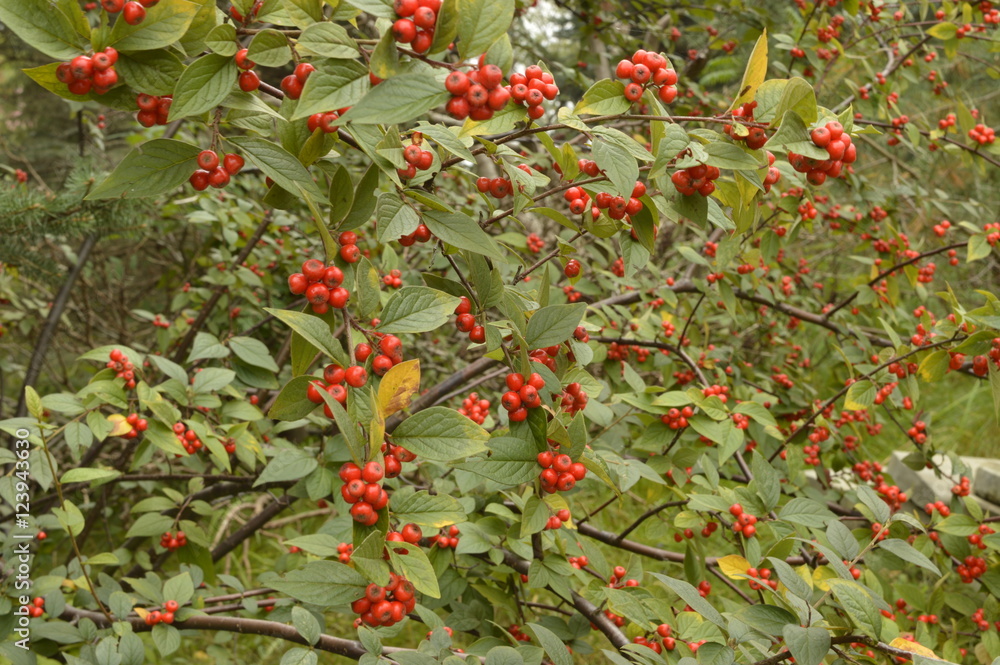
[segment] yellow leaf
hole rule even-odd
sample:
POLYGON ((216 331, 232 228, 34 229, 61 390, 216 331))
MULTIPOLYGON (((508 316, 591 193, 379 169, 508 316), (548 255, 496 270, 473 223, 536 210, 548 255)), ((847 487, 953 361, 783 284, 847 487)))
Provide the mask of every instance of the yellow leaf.
POLYGON ((829 586, 826 582, 826 580, 839 577, 829 566, 819 566, 813 573, 814 586, 825 592, 829 590, 829 586))
POLYGON ((901 637, 896 637, 889 644, 889 646, 927 657, 938 659, 940 660, 932 650, 920 644, 908 640, 901 637))
POLYGON ((105 418, 114 426, 108 436, 120 437, 132 431, 132 426, 127 422, 126 417, 120 414, 111 414, 105 418))
POLYGON ((751 567, 747 559, 737 555, 728 555, 718 559, 717 563, 720 569, 725 575, 731 579, 743 579, 742 576, 746 575, 748 569, 751 567))
POLYGON ((420 381, 420 369, 419 360, 411 360, 394 365, 383 377, 379 386, 379 405, 383 419, 409 406, 413 394, 418 390, 420 381))
POLYGON ((145 620, 150 611, 144 608, 140 607, 134 607, 132 611, 134 611, 141 619, 145 620))
POLYGON ((743 104, 753 100, 757 89, 765 80, 768 62, 768 56, 767 33, 765 29, 756 44, 748 62, 737 97, 730 108, 734 109, 743 104))

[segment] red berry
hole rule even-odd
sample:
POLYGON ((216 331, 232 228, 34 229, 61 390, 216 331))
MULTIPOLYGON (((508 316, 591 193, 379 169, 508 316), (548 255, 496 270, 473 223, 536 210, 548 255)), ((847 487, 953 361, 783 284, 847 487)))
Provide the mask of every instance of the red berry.
POLYGON ((137 25, 145 19, 146 13, 146 9, 140 3, 133 0, 125 4, 122 13, 122 18, 128 25, 137 25))

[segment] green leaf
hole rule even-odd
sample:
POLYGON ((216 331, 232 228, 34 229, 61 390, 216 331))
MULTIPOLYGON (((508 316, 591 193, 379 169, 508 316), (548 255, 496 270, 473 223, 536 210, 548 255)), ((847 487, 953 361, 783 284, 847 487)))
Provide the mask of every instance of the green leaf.
POLYGON ((504 487, 513 487, 534 480, 538 475, 537 450, 534 443, 513 437, 496 437, 489 440, 488 446, 489 450, 488 456, 471 460, 465 463, 454 465, 458 468, 466 470, 489 479, 504 487))
POLYGON ((782 115, 781 127, 771 138, 767 144, 768 149, 772 150, 776 148, 789 152, 794 152, 815 159, 826 159, 830 156, 825 150, 817 147, 811 140, 805 123, 800 115, 794 111, 789 110, 782 115))
POLYGON ((315 561, 306 564, 301 568, 291 571, 281 578, 268 579, 267 585, 300 601, 326 608, 347 604, 362 596, 368 584, 368 580, 352 568, 341 563, 328 561, 315 561))
POLYGON ((717 610, 700 595, 697 589, 687 582, 656 573, 650 573, 673 591, 693 609, 704 618, 715 624, 724 630, 728 630, 728 623, 717 610))
POLYGON ((187 67, 174 88, 173 102, 170 108, 169 120, 175 120, 203 113, 213 109, 221 104, 233 89, 239 72, 233 58, 214 54, 208 54, 200 58, 187 67))
POLYGON ((228 344, 236 356, 245 362, 251 365, 272 371, 278 373, 280 369, 275 362, 265 344, 259 340, 248 337, 240 336, 230 338, 228 344))
POLYGON ((65 473, 60 480, 62 484, 77 482, 90 482, 104 480, 108 480, 120 476, 121 472, 110 469, 102 469, 82 467, 71 469, 65 473))
POLYGON ((796 617, 787 610, 773 605, 760 604, 744 607, 736 613, 737 618, 756 629, 770 635, 780 635, 785 625, 791 622, 797 621, 796 617))
POLYGON ((163 588, 163 597, 167 600, 174 600, 183 605, 187 603, 194 595, 194 587, 192 579, 187 571, 166 581, 163 588))
POLYGON ((231 24, 225 23, 213 28, 206 37, 205 44, 216 54, 233 57, 240 48, 240 43, 237 38, 236 28, 231 24))
POLYGON ((412 522, 422 527, 439 528, 465 521, 466 515, 461 503, 455 498, 447 495, 432 495, 424 490, 411 493, 396 492, 391 499, 390 508, 394 517, 401 523, 412 522))
POLYGON ((618 80, 604 79, 593 84, 585 93, 580 103, 574 109, 575 115, 616 115, 624 113, 631 107, 631 103, 624 96, 624 84, 618 80))
POLYGON ((285 10, 292 19, 294 24, 300 27, 304 27, 323 20, 324 16, 323 11, 323 0, 282 0, 285 10))
POLYGON ((394 543, 388 549, 393 568, 400 572, 405 578, 411 582, 418 591, 433 598, 440 598, 441 594, 436 573, 427 556, 418 545, 406 543, 394 543))
POLYGON ((82 53, 84 49, 81 37, 76 33, 72 21, 62 12, 52 7, 51 3, 46 0, 0 0, 0 22, 29 45, 50 57, 62 60, 68 60, 82 53))
POLYGON ((827 581, 836 599, 855 625, 868 635, 876 639, 880 639, 882 622, 879 612, 868 593, 863 590, 856 582, 833 578, 827 581))
MULTIPOLYGON (((269 141, 254 137, 244 136, 229 139, 230 142, 239 147, 256 166, 279 186, 291 193, 304 192, 313 196, 317 201, 325 199, 325 195, 321 192, 307 169, 290 153, 281 146, 269 141)), ((321 219, 316 223, 322 223, 321 219)))
POLYGON ((153 627, 152 632, 153 641, 157 649, 161 655, 166 656, 177 650, 180 646, 181 642, 181 638, 179 630, 170 625, 159 623, 153 627))
POLYGON ((364 319, 370 318, 378 311, 380 304, 380 288, 381 282, 377 270, 368 259, 363 257, 356 265, 356 283, 357 287, 355 293, 357 297, 356 301, 358 306, 358 316, 364 319))
POLYGON ((295 449, 283 449, 279 454, 272 458, 254 483, 254 487, 268 483, 298 480, 306 476, 318 467, 318 462, 314 457, 303 451, 295 449))
POLYGON ((218 391, 229 385, 235 377, 235 371, 221 368, 209 367, 211 368, 205 368, 195 374, 192 387, 195 393, 210 393, 218 391))
POLYGON ((844 408, 848 410, 857 410, 866 409, 873 404, 877 389, 871 381, 865 380, 854 382, 849 388, 845 397, 844 408))
POLYGON ((392 433, 392 440, 396 445, 400 445, 414 453, 419 457, 439 461, 448 461, 463 458, 486 451, 486 442, 490 440, 488 432, 470 419, 447 407, 435 406, 418 412, 405 419, 392 433))
POLYGON ((129 87, 153 95, 167 95, 172 94, 174 87, 184 70, 184 66, 177 56, 167 50, 154 50, 129 53, 120 53, 116 68, 129 87))
POLYGON ((288 40, 282 33, 272 29, 265 29, 255 35, 249 46, 247 55, 250 60, 258 65, 266 67, 281 67, 290 61, 292 56, 288 40))
POLYGON ((189 28, 200 8, 198 4, 184 0, 161 0, 156 5, 148 9, 144 20, 136 25, 130 25, 123 20, 116 21, 107 45, 114 46, 117 50, 128 52, 150 50, 172 46, 189 28))
POLYGON ((464 59, 477 56, 485 52, 510 28, 515 8, 515 0, 457 0, 458 20, 458 48, 460 57, 464 59))
POLYGON ((502 260, 504 255, 497 243, 485 232, 473 218, 466 214, 431 210, 424 213, 423 220, 434 235, 450 245, 455 247, 502 260))
POLYGON ((594 140, 593 145, 593 152, 594 158, 601 170, 605 172, 613 187, 613 193, 629 199, 639 175, 638 162, 623 146, 604 140, 594 140))
POLYGON ((798 116, 807 124, 811 124, 815 122, 818 116, 818 112, 814 90, 810 84, 803 79, 793 76, 782 89, 780 98, 774 110, 774 117, 782 122, 787 111, 791 111, 798 116))
POLYGON ((967 246, 967 264, 986 257, 990 255, 992 248, 987 241, 985 234, 979 233, 970 235, 967 246))
POLYGON ((942 22, 933 26, 926 31, 927 34, 943 41, 953 39, 957 33, 957 27, 954 23, 948 22, 942 22))
POLYGON ((932 561, 904 540, 898 539, 887 539, 882 541, 878 544, 879 548, 893 554, 903 560, 921 567, 939 576, 942 575, 940 571, 932 561))
POLYGON ((573 659, 567 650, 565 642, 549 629, 534 623, 528 623, 526 626, 535 636, 538 642, 549 656, 554 665, 573 665, 573 659))
POLYGON ((292 623, 296 630, 306 641, 309 645, 315 645, 318 641, 321 635, 321 628, 318 622, 311 612, 300 606, 294 606, 291 611, 291 617, 292 623))
POLYGON ((307 50, 318 56, 339 59, 352 59, 358 57, 358 49, 356 44, 341 25, 329 22, 322 22, 311 25, 304 30, 297 41, 297 48, 307 50))
POLYGON ((448 322, 459 303, 459 298, 437 290, 422 286, 405 286, 394 293, 389 299, 382 311, 378 331, 386 333, 417 333, 435 330, 448 322))
POLYGON ((784 627, 782 632, 787 646, 798 665, 820 665, 830 648, 830 634, 825 628, 803 628, 796 624, 789 624, 784 627))
POLYGON ((432 70, 426 69, 417 70, 400 74, 384 81, 371 89, 342 117, 342 121, 360 124, 400 124, 418 118, 430 110, 445 103, 451 97, 432 70))
POLYGON ((760 163, 738 145, 722 142, 712 142, 703 147, 710 157, 703 162, 707 165, 715 166, 721 169, 744 170, 755 170, 767 165, 760 163))
POLYGON ((581 321, 586 310, 586 305, 582 303, 573 304, 548 306, 536 311, 528 322, 526 337, 526 342, 531 350, 560 344, 570 338, 581 321))
POLYGON ((263 308, 266 312, 274 316, 283 322, 307 341, 342 366, 346 367, 352 364, 341 344, 333 335, 327 322, 319 317, 297 311, 263 308))
POLYGON ((34 387, 29 385, 24 387, 25 397, 25 403, 29 414, 38 420, 42 420, 44 415, 44 410, 41 399, 34 387))
POLYGON ((315 533, 302 536, 284 541, 285 545, 290 547, 294 546, 319 557, 337 557, 339 553, 337 548, 341 543, 340 539, 328 534, 322 533, 315 533))
POLYGON ((378 239, 380 243, 385 243, 393 240, 397 240, 404 235, 409 235, 415 231, 420 222, 420 217, 413 208, 405 203, 396 191, 389 191, 378 196, 375 211, 378 229, 378 239))
POLYGON ((154 139, 134 148, 105 180, 95 187, 86 198, 89 200, 115 198, 124 196, 139 197, 152 197, 171 191, 188 180, 196 167, 196 158, 201 149, 196 146, 180 141, 169 139, 154 139))
POLYGON ((808 527, 819 528, 824 528, 828 521, 835 518, 834 514, 825 506, 811 499, 799 497, 794 498, 782 507, 778 515, 780 519, 808 527))
POLYGON ((314 113, 327 112, 354 105, 359 102, 370 88, 369 73, 367 67, 355 60, 337 60, 330 63, 329 71, 325 69, 314 71, 308 78, 291 120, 306 118, 314 113))
POLYGON ((397 17, 393 8, 393 4, 391 0, 348 0, 348 4, 353 6, 376 17, 396 19, 397 17))

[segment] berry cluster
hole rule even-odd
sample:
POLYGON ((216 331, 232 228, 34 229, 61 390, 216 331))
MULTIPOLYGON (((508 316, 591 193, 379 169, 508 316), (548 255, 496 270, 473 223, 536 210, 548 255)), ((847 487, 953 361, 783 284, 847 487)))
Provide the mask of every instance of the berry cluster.
POLYGON ((338 235, 338 242, 340 246, 339 254, 342 260, 351 264, 355 263, 361 258, 362 254, 361 250, 357 246, 358 237, 356 233, 352 231, 344 231, 338 235))
POLYGON ((732 525, 732 530, 737 533, 741 533, 746 538, 752 538, 756 533, 756 527, 757 517, 749 513, 746 513, 741 505, 737 503, 732 505, 729 510, 730 513, 735 519, 732 525))
POLYGON ((340 268, 332 264, 328 266, 318 259, 309 259, 302 264, 302 272, 290 275, 288 279, 289 290, 294 295, 305 295, 314 313, 323 314, 327 312, 330 306, 341 310, 347 303, 351 293, 345 288, 341 287, 344 277, 343 273, 340 268))
POLYGON ((172 103, 172 96, 157 96, 141 93, 137 95, 136 103, 139 110, 136 116, 136 120, 144 127, 151 127, 155 125, 166 125, 168 122, 169 113, 172 103))
POLYGON ((976 624, 980 631, 988 631, 991 625, 989 621, 984 618, 984 608, 978 608, 971 616, 972 621, 976 624))
POLYGON ((100 4, 105 11, 109 13, 116 13, 121 12, 121 19, 125 21, 128 25, 134 26, 142 23, 146 16, 146 9, 155 6, 160 0, 100 0, 100 4))
POLYGON ((969 138, 981 145, 990 145, 994 143, 995 139, 995 130, 981 123, 974 126, 968 133, 969 138))
POLYGON ((967 538, 969 544, 981 549, 987 549, 987 544, 983 542, 983 537, 994 534, 995 530, 991 528, 986 524, 980 524, 978 528, 978 532, 970 535, 967 538))
POLYGON ((677 430, 682 429, 688 426, 688 419, 694 415, 694 409, 690 406, 686 406, 681 409, 671 408, 668 413, 661 416, 661 422, 673 430, 677 430))
MULTIPOLYGON (((745 141, 746 145, 752 150, 756 150, 761 148, 767 143, 768 137, 764 129, 760 127, 748 127, 746 136, 734 131, 734 125, 725 125, 723 129, 724 133, 728 135, 735 141, 745 141)), ((753 112, 757 105, 757 101, 752 101, 742 105, 733 111, 731 115, 735 119, 739 119, 748 122, 754 122, 753 112)))
POLYGON ((178 422, 173 425, 173 431, 178 441, 184 448, 188 454, 194 454, 204 446, 194 430, 187 429, 183 422, 178 422))
POLYGON ((77 95, 85 95, 91 92, 102 96, 118 83, 119 78, 114 66, 118 59, 118 52, 113 47, 109 47, 103 51, 95 52, 92 56, 80 55, 67 62, 61 63, 56 70, 56 76, 59 81, 66 84, 70 93, 77 95))
POLYGON ((389 627, 401 621, 415 607, 416 601, 414 587, 408 580, 390 572, 390 583, 384 587, 372 583, 366 589, 364 596, 354 601, 351 606, 353 611, 360 617, 355 621, 356 625, 366 625, 372 627, 384 626, 389 627))
POLYGON ((446 110, 454 119, 463 120, 468 117, 473 120, 482 121, 490 119, 495 112, 503 108, 511 97, 509 89, 501 85, 504 73, 498 66, 491 64, 483 65, 483 58, 480 58, 479 67, 467 74, 457 70, 450 73, 445 80, 445 87, 452 96, 446 106, 446 110))
POLYGON ((408 523, 399 531, 390 531, 386 538, 388 542, 405 542, 411 544, 418 544, 423 537, 422 530, 416 524, 408 523))
POLYGON ((146 614, 144 621, 148 626, 154 626, 160 623, 171 624, 174 622, 175 614, 179 608, 179 603, 175 600, 167 600, 164 604, 162 613, 158 610, 154 610, 146 614))
POLYGON ((105 366, 115 371, 117 378, 123 378, 126 382, 125 386, 129 389, 135 388, 135 380, 134 367, 125 354, 120 349, 113 349, 109 355, 109 360, 105 366))
POLYGON ((835 178, 839 177, 845 164, 849 165, 856 161, 856 147, 852 142, 850 135, 844 132, 842 125, 836 121, 831 121, 813 130, 810 135, 813 144, 827 151, 829 159, 823 160, 818 160, 795 153, 789 151, 788 156, 790 165, 798 172, 805 173, 808 181, 814 185, 822 185, 828 177, 835 178))
POLYGON ((186 534, 182 531, 178 531, 175 533, 168 531, 161 536, 160 545, 170 551, 174 551, 187 544, 186 534))
POLYGON ((538 392, 546 385, 544 379, 539 373, 532 373, 526 381, 521 373, 509 373, 505 379, 508 390, 501 398, 501 404, 508 413, 511 422, 520 422, 526 420, 528 414, 528 410, 540 407, 542 403, 541 397, 538 392))
POLYGON ((515 102, 526 105, 528 114, 531 119, 539 119, 545 113, 542 105, 545 100, 553 100, 559 94, 559 88, 555 85, 552 75, 535 64, 526 68, 524 73, 513 73, 510 77, 510 83, 508 87, 509 95, 515 102))
POLYGON ((384 456, 385 478, 393 478, 398 477, 402 470, 402 463, 407 462, 413 462, 416 458, 416 454, 403 447, 385 441, 380 448, 384 456))
POLYGON ((594 199, 595 218, 599 215, 599 210, 606 210, 608 215, 611 219, 620 220, 628 216, 635 215, 643 209, 643 203, 639 200, 641 196, 645 195, 646 187, 641 181, 636 181, 629 199, 622 196, 614 196, 606 192, 599 192, 594 199))
POLYGON ((399 289, 402 286, 401 271, 397 269, 392 269, 389 274, 383 276, 382 280, 385 285, 391 288, 399 289))
POLYGON ((573 414, 586 408, 589 399, 587 394, 578 382, 572 382, 566 386, 561 398, 561 408, 568 413, 573 414))
POLYGON ((241 70, 237 81, 240 88, 245 92, 252 92, 257 90, 260 85, 260 79, 256 72, 252 71, 257 64, 248 59, 248 49, 244 48, 237 51, 234 57, 235 65, 241 70))
POLYGON ((349 543, 339 543, 337 547, 338 559, 341 563, 348 564, 350 563, 353 552, 353 544, 349 543))
POLYGON ((399 240, 400 245, 404 247, 409 247, 416 243, 424 243, 430 240, 433 236, 428 227, 421 222, 413 233, 400 237, 399 240))
POLYGON ((479 177, 476 181, 476 186, 478 191, 484 194, 488 193, 496 199, 501 199, 507 196, 511 195, 513 187, 510 180, 500 177, 493 178, 479 177))
POLYGON ((969 556, 964 558, 963 562, 956 567, 956 572, 960 577, 963 583, 970 584, 986 572, 986 563, 983 557, 969 556))
POLYGON ((425 171, 431 168, 434 158, 434 153, 421 147, 422 141, 422 134, 418 132, 414 132, 411 138, 411 144, 405 147, 403 151, 403 157, 407 164, 407 168, 396 170, 401 179, 408 180, 416 176, 417 170, 425 171))
POLYGON ((225 154, 221 161, 218 153, 212 150, 203 150, 197 157, 197 163, 200 168, 191 175, 189 182, 196 191, 203 191, 210 186, 219 189, 223 188, 229 184, 231 176, 237 174, 245 164, 245 160, 237 154, 225 154))
POLYGON ((340 113, 336 111, 312 114, 308 119, 307 124, 310 133, 314 133, 317 129, 327 134, 332 134, 338 131, 336 123, 340 116, 340 113))
POLYGON ((920 445, 925 444, 927 439, 926 430, 926 422, 918 420, 914 423, 912 427, 907 430, 907 434, 914 443, 920 445))
POLYGON ((42 597, 36 597, 32 599, 31 605, 28 608, 28 613, 31 618, 39 618, 44 614, 45 610, 44 611, 45 599, 42 597))
POLYGON ((569 455, 563 454, 556 454, 550 451, 546 451, 538 454, 537 460, 543 470, 539 476, 543 493, 565 492, 573 489, 577 481, 584 479, 586 475, 586 468, 582 462, 573 462, 569 455))
POLYGON ((590 195, 580 187, 575 186, 566 190, 564 194, 564 199, 568 202, 570 211, 574 214, 582 214, 590 208, 590 195))
POLYGON ((393 4, 395 12, 399 18, 394 22, 391 29, 396 42, 410 44, 413 51, 419 54, 426 53, 432 45, 438 13, 442 4, 441 0, 396 0, 393 4))
POLYGON ((717 167, 700 164, 695 166, 676 171, 671 175, 671 180, 676 190, 683 195, 690 196, 697 193, 705 197, 710 196, 715 190, 715 185, 713 181, 718 179, 721 174, 717 167))
POLYGON ((431 544, 443 549, 449 548, 454 549, 458 547, 460 531, 457 526, 453 525, 445 529, 442 529, 439 534, 428 537, 431 544))
POLYGON ((678 78, 676 71, 670 67, 666 58, 660 54, 639 49, 633 55, 631 59, 623 59, 618 63, 615 73, 616 77, 627 81, 623 93, 625 98, 631 102, 637 102, 642 96, 647 87, 658 88, 657 95, 664 104, 671 104, 677 98, 677 90, 676 85, 678 78))
POLYGON ((532 233, 527 236, 526 240, 529 251, 536 254, 541 252, 545 246, 545 241, 540 238, 536 233, 532 233))
POLYGON ((458 409, 458 413, 467 417, 481 426, 489 414, 490 401, 479 397, 478 393, 472 392, 468 397, 463 400, 462 407, 458 409))
POLYGON ((527 642, 531 642, 531 637, 522 631, 521 630, 519 624, 513 624, 507 629, 510 636, 517 641, 527 642))
POLYGON ((467 297, 462 296, 460 304, 455 309, 456 318, 455 323, 456 329, 469 335, 469 339, 475 343, 485 343, 485 328, 481 325, 476 324, 475 316, 471 314, 471 303, 467 297))
POLYGON ((771 187, 781 179, 781 173, 779 169, 774 166, 775 158, 774 154, 770 151, 766 151, 769 166, 768 173, 763 182, 765 192, 769 194, 771 187))
POLYGON ((298 100, 301 96, 305 84, 308 78, 315 69, 313 65, 309 63, 301 62, 295 68, 293 73, 283 78, 280 84, 281 89, 288 98, 294 100, 298 100))
POLYGON ((139 417, 138 413, 131 413, 126 418, 126 422, 132 427, 129 431, 122 435, 122 438, 129 439, 133 439, 138 437, 139 433, 147 430, 148 424, 146 420, 139 417))
POLYGON ((341 495, 347 503, 352 504, 350 513, 354 520, 363 525, 372 526, 378 521, 378 511, 383 509, 388 504, 389 498, 387 493, 383 488, 380 483, 384 476, 384 469, 378 462, 370 461, 362 468, 352 462, 345 463, 340 470, 339 475, 344 484, 341 488, 341 495))
POLYGON ((582 555, 578 557, 569 557, 568 561, 572 567, 576 569, 580 569, 584 568, 589 565, 589 561, 588 557, 582 555))
POLYGON ((564 523, 568 522, 571 518, 571 514, 570 510, 565 508, 559 510, 553 515, 549 517, 545 527, 546 530, 553 530, 561 528, 564 523))
POLYGON ((955 484, 951 489, 953 495, 962 497, 969 496, 971 489, 970 479, 964 475, 960 477, 959 483, 955 484))

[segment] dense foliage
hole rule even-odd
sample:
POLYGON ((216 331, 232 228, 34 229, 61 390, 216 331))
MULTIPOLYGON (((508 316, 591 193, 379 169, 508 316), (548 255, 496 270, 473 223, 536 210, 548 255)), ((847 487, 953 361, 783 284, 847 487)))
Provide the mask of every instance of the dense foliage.
POLYGON ((996 122, 1000 11, 990 2, 847 0, 527 3, 522 0, 118 0, 0 0, 4 48, 20 40, 46 63, 25 67, 5 113, 9 176, 0 194, 2 429, 9 437, 0 484, 5 532, 0 657, 16 662, 123 665, 180 662, 313 664, 345 656, 365 663, 527 665, 593 662, 701 665, 944 661, 985 665, 1000 658, 1000 519, 969 493, 972 470, 960 455, 997 456, 1000 407, 1000 303, 996 291, 1000 149, 989 122, 996 122), (950 499, 916 506, 884 467, 894 450, 911 469, 931 469, 954 485, 950 499), (36 139, 73 116, 77 164, 32 162, 36 139), (27 100, 52 93, 67 103, 56 118, 23 113, 27 100))

